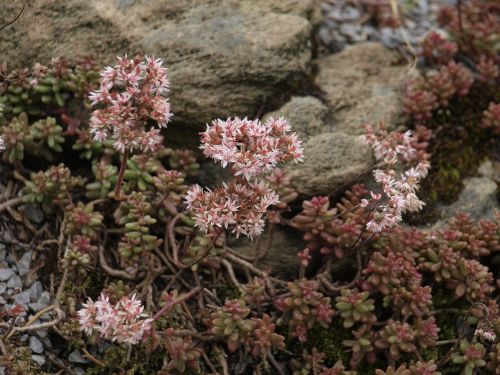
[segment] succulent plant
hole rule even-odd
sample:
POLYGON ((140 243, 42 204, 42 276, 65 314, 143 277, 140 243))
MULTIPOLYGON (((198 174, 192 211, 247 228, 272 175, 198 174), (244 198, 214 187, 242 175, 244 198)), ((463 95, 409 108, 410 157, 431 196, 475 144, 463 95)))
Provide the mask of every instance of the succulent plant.
POLYGON ((240 345, 247 343, 254 328, 254 324, 253 321, 247 318, 251 311, 243 300, 226 300, 224 305, 221 310, 216 311, 211 314, 211 333, 217 336, 221 336, 226 338, 229 351, 232 352, 236 351, 240 345))
POLYGON ((389 350, 388 354, 392 359, 397 360, 401 357, 401 352, 407 353, 411 353, 416 350, 415 341, 415 331, 408 323, 404 323, 397 321, 390 320, 382 330, 378 332, 378 338, 373 345, 378 349, 389 350))
POLYGON ((200 166, 199 166, 193 153, 189 150, 181 149, 172 150, 169 156, 169 163, 172 169, 174 169, 184 173, 185 176, 195 176, 197 173, 200 166))
POLYGON ((354 336, 354 340, 345 340, 341 343, 350 349, 352 353, 350 362, 350 366, 354 368, 366 357, 369 363, 373 363, 376 359, 375 349, 373 345, 375 340, 375 336, 373 331, 370 326, 366 325, 362 325, 358 330, 352 332, 354 336))
POLYGON ((50 212, 53 205, 64 206, 70 202, 71 196, 71 191, 76 187, 83 185, 83 179, 78 177, 73 177, 69 169, 62 164, 56 166, 52 166, 47 170, 36 173, 32 173, 31 180, 25 181, 25 186, 23 190, 23 196, 25 201, 31 203, 40 203, 46 212, 50 212))
POLYGON ((434 360, 430 360, 432 361, 424 362, 419 361, 410 366, 410 375, 442 375, 440 374, 442 373, 437 371, 437 364, 434 363, 434 360))
POLYGON ((402 315, 407 316, 413 315, 416 316, 421 316, 430 313, 432 305, 432 301, 431 286, 419 286, 411 285, 408 287, 402 287, 395 289, 391 295, 384 298, 384 304, 387 306, 390 301, 401 310, 402 315))
POLYGON ((34 147, 33 139, 32 138, 29 127, 28 118, 25 113, 22 113, 12 119, 9 124, 5 125, 0 128, 0 134, 4 142, 5 151, 4 151, 2 156, 3 160, 13 164, 18 161, 22 161, 24 157, 24 152, 26 147, 30 148, 34 147))
POLYGON ((406 365, 401 365, 401 366, 396 369, 395 369, 391 366, 390 366, 384 371, 380 369, 376 369, 375 371, 375 375, 411 375, 411 373, 409 369, 408 369, 406 365))
POLYGON ((330 299, 317 290, 319 285, 316 281, 304 279, 294 282, 289 282, 288 287, 289 293, 276 299, 276 305, 280 310, 284 312, 293 335, 303 342, 306 340, 307 331, 312 328, 316 322, 326 328, 331 321, 334 312, 331 306, 330 299))
POLYGON ((459 347, 461 353, 455 353, 452 357, 452 362, 456 364, 464 364, 463 374, 468 375, 472 375, 477 368, 483 367, 486 365, 486 361, 484 359, 486 352, 486 350, 482 344, 478 343, 470 343, 466 341, 462 341, 459 347))
POLYGON ((489 360, 487 364, 487 368, 493 373, 491 374, 500 375, 500 343, 497 343, 492 349, 489 354, 489 360))
POLYGON ((137 259, 139 255, 146 251, 150 251, 159 247, 162 241, 150 233, 150 226, 156 223, 156 219, 151 216, 152 208, 151 204, 147 201, 147 196, 139 192, 134 192, 128 196, 126 200, 122 202, 115 212, 115 219, 118 224, 124 226, 126 231, 118 246, 119 251, 122 257, 130 259, 137 259))
POLYGON ((154 189, 154 185, 153 176, 159 171, 163 169, 161 163, 155 158, 147 154, 138 154, 140 155, 135 155, 131 158, 127 160, 127 166, 124 177, 125 183, 123 190, 126 191, 133 191, 137 189, 141 191, 152 190, 154 189))
POLYGON ((93 204, 85 204, 79 201, 76 206, 71 207, 67 209, 66 214, 65 233, 69 235, 80 234, 93 238, 95 238, 103 221, 103 216, 100 212, 95 212, 93 204))
POLYGON ((275 333, 276 326, 268 315, 264 314, 262 318, 252 318, 254 329, 253 336, 251 340, 251 354, 255 357, 266 357, 267 353, 273 348, 283 350, 285 347, 285 338, 281 335, 275 333))
POLYGON ((86 189, 87 191, 86 196, 90 199, 107 198, 110 193, 113 189, 116 183, 118 172, 118 168, 110 163, 105 159, 101 159, 100 161, 93 163, 92 167, 92 171, 94 175, 94 181, 86 185, 86 189))
POLYGON ((202 349, 198 347, 194 344, 191 336, 180 337, 174 336, 175 330, 171 328, 166 330, 163 340, 163 344, 168 354, 169 360, 167 364, 162 370, 168 371, 164 374, 168 374, 175 369, 180 373, 184 373, 187 371, 188 367, 195 370, 199 368, 199 359, 202 354, 202 349))
POLYGON ((375 323, 377 319, 373 312, 375 308, 373 299, 369 297, 369 291, 360 292, 355 289, 341 289, 341 296, 336 297, 336 303, 335 307, 338 309, 343 320, 343 324, 345 328, 351 328, 357 321, 368 325, 375 323))
POLYGON ((91 265, 93 257, 95 260, 95 254, 97 250, 96 246, 92 245, 91 238, 84 236, 76 235, 70 243, 65 253, 63 258, 62 263, 63 268, 67 268, 73 271, 76 271, 81 274, 85 273, 87 268, 91 265))
POLYGON ((34 122, 29 129, 33 140, 38 143, 37 151, 48 160, 52 160, 52 156, 50 152, 45 150, 44 146, 47 146, 51 151, 62 152, 62 145, 65 141, 63 134, 63 128, 57 124, 56 119, 52 117, 47 117, 47 118, 34 122))

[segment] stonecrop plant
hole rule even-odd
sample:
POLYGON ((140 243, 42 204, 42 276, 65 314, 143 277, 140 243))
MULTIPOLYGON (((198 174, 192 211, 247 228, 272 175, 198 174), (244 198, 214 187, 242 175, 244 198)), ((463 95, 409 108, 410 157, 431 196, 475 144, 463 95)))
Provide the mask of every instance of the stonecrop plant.
MULTIPOLYGON (((30 251, 33 270, 22 276, 22 282, 30 283, 36 272, 51 301, 40 309, 16 295, 1 293, 6 302, 0 309, 0 363, 13 373, 48 373, 75 369, 76 353, 83 353, 78 366, 89 374, 196 374, 363 375, 368 374, 431 375, 500 373, 500 310, 499 305, 500 213, 479 221, 462 212, 436 226, 411 226, 416 217, 428 224, 426 211, 437 202, 428 197, 442 170, 442 129, 457 126, 457 134, 472 134, 489 148, 488 137, 498 143, 499 115, 498 105, 499 61, 495 49, 500 23, 491 22, 497 8, 491 1, 473 1, 456 8, 444 7, 439 18, 450 34, 434 32, 424 39, 418 55, 423 74, 409 81, 403 102, 407 129, 389 132, 383 124, 367 125, 362 140, 374 150, 374 168, 331 196, 300 196, 286 163, 303 161, 302 143, 284 117, 215 119, 201 133, 200 151, 170 148, 167 125, 173 119, 168 97, 168 75, 160 59, 138 55, 134 58, 120 57, 117 64, 99 71, 91 57, 74 62, 56 58, 46 67, 38 64, 30 69, 0 70, 0 101, 5 108, 0 123, 0 185, 0 243, 6 245, 6 262, 17 262, 16 271, 22 269, 21 254, 30 251), (230 171, 228 180, 201 187, 199 153, 230 171), (44 365, 35 364, 26 334, 54 338, 44 365), (287 265, 283 272, 268 257, 276 253, 287 265), (469 100, 480 98, 472 112, 469 100), (282 246, 281 239, 286 238, 292 249, 282 246)), ((363 5, 385 11, 380 23, 389 22, 388 6, 363 1, 363 5)))

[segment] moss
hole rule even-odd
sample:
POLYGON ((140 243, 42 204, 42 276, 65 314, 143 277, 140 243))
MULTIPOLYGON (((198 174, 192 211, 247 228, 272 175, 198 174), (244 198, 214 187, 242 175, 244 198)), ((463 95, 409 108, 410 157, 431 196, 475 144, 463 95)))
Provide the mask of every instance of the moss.
POLYGON ((463 187, 463 179, 473 175, 481 162, 495 147, 495 139, 485 130, 480 127, 483 111, 487 109, 490 102, 500 100, 500 89, 489 89, 476 84, 465 98, 457 97, 450 101, 448 109, 437 111, 427 125, 434 133, 428 150, 431 154, 431 169, 428 176, 422 183, 421 191, 419 195, 426 203, 424 210, 417 214, 411 215, 407 218, 410 223, 417 224, 426 224, 439 218, 437 208, 438 204, 451 204, 457 199, 463 187))

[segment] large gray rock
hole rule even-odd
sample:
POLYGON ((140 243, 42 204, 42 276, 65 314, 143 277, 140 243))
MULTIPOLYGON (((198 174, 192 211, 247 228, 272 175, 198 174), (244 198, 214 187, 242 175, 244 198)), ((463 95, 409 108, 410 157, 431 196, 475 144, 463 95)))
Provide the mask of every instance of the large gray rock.
POLYGON ((319 73, 316 78, 316 84, 324 91, 326 101, 332 112, 333 116, 330 120, 334 126, 335 130, 343 131, 349 134, 363 134, 365 123, 377 124, 382 120, 389 130, 403 124, 404 119, 401 102, 403 85, 408 78, 409 66, 394 65, 398 58, 396 53, 387 49, 378 43, 365 42, 351 46, 339 53, 320 58, 318 62, 319 73))
POLYGON ((291 100, 278 110, 269 113, 265 116, 264 120, 270 117, 276 117, 283 116, 288 119, 293 129, 293 131, 297 133, 300 139, 304 142, 315 135, 331 130, 331 127, 327 126, 325 122, 328 113, 328 109, 319 99, 309 96, 304 97, 292 97, 291 100))
MULTIPOLYGON (((93 53, 100 63, 113 64, 117 55, 130 54, 140 51, 161 57, 170 71, 172 107, 176 122, 191 125, 199 125, 218 117, 254 115, 264 98, 273 97, 280 85, 303 79, 309 75, 311 55, 310 37, 312 28, 309 19, 313 9, 313 0, 138 0, 134 1, 120 0, 39 0, 29 2, 20 19, 0 33, 0 44, 2 59, 15 66, 25 66, 37 61, 45 63, 53 56, 71 57, 93 53)), ((21 7, 23 0, 13 0, 2 5, 2 24, 13 17, 21 7)))
POLYGON ((289 167, 290 175, 292 179, 294 186, 299 193, 310 196, 315 195, 329 195, 337 189, 351 182, 355 179, 370 171, 374 163, 372 155, 371 149, 359 141, 358 136, 352 135, 342 132, 330 132, 328 133, 320 134, 311 138, 303 144, 304 150, 304 162, 289 167))

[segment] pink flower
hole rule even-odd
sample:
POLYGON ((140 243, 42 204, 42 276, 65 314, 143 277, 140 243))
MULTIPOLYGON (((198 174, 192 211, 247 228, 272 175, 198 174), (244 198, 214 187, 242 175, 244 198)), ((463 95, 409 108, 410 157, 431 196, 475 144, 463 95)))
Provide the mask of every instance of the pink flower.
POLYGON ((115 140, 114 147, 120 152, 137 149, 144 151, 155 150, 163 140, 158 129, 149 129, 147 124, 149 119, 155 120, 160 128, 166 127, 172 116, 168 99, 165 95, 168 91, 169 84, 166 71, 162 66, 161 60, 146 56, 144 60, 139 56, 130 60, 125 57, 118 57, 118 65, 105 68, 101 73, 100 89, 89 94, 92 105, 102 106, 93 112, 90 121, 90 128, 95 140, 102 143, 109 135, 115 140))
POLYGON ((134 294, 132 297, 124 296, 114 306, 110 304, 109 299, 106 295, 101 294, 99 298, 95 303, 90 299, 83 305, 83 309, 78 311, 78 315, 81 328, 87 335, 91 335, 95 331, 99 333, 101 337, 109 340, 132 345, 140 342, 145 334, 150 331, 153 319, 145 317, 144 309, 140 301, 136 299, 134 294))

